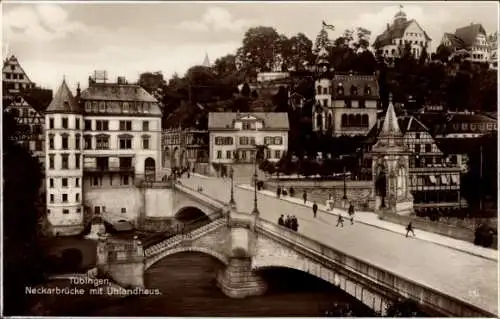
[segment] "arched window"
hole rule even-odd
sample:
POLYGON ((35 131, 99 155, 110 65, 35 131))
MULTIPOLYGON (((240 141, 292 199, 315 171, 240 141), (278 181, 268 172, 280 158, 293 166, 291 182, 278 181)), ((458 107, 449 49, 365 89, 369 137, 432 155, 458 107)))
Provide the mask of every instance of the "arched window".
POLYGON ((317 119, 316 126, 318 130, 322 130, 323 129, 322 126, 322 122, 323 118, 321 113, 320 113, 318 114, 317 115, 317 119))
POLYGON ((352 85, 350 89, 350 94, 354 96, 357 95, 358 95, 358 91, 356 86, 352 85))
POLYGON ((359 127, 360 125, 361 127, 361 116, 362 115, 359 114, 355 115, 355 126, 359 127))
POLYGON ((321 91, 321 87, 319 84, 317 87, 317 94, 321 94, 322 90, 321 91))
POLYGON ((366 114, 362 116, 362 123, 361 123, 363 127, 369 127, 369 119, 368 114, 367 116, 366 114))
POLYGON ((371 95, 371 90, 370 86, 366 85, 364 89, 364 94, 367 95, 371 95))
POLYGON ((344 95, 344 89, 342 85, 342 83, 339 83, 337 87, 337 94, 340 95, 344 95))
POLYGON ((355 116, 352 114, 351 113, 348 117, 348 126, 355 126, 355 116))
POLYGON ((341 118, 341 126, 343 127, 347 127, 348 125, 348 118, 346 114, 343 114, 341 118))
POLYGON ((392 49, 391 52, 392 55, 395 55, 396 50, 394 49, 392 49))

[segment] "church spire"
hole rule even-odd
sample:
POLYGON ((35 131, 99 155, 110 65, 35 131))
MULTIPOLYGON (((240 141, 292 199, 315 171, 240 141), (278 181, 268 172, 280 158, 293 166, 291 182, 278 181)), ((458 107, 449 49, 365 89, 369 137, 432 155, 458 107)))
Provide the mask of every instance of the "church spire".
POLYGON ((206 67, 210 67, 210 62, 207 51, 205 54, 205 57, 202 65, 206 67))

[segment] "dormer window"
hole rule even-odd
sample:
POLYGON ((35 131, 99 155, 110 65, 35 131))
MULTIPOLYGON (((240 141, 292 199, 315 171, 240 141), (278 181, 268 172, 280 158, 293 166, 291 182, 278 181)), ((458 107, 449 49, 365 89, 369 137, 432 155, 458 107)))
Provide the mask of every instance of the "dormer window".
POLYGON ((350 94, 354 96, 357 95, 358 95, 358 91, 356 86, 352 85, 350 89, 350 94))
POLYGON ((337 89, 337 94, 340 95, 344 95, 344 89, 341 82, 340 84, 339 82, 337 89))
POLYGON ((242 129, 245 130, 250 130, 251 126, 249 122, 242 122, 242 129))
POLYGON ((125 113, 129 113, 130 107, 128 102, 124 102, 123 105, 123 112, 125 113))
POLYGON ((99 108, 100 112, 105 112, 106 109, 105 102, 100 102, 99 104, 99 108))
POLYGON ((371 89, 367 84, 364 89, 364 94, 367 95, 371 95, 371 89))
POLYGON ((143 109, 144 113, 149 113, 150 105, 147 103, 143 103, 143 109))

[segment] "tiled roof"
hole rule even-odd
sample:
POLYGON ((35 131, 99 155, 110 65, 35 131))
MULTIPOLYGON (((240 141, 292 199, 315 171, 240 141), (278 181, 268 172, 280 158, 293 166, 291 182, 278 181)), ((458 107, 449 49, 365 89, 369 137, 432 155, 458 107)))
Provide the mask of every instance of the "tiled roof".
POLYGON ((344 96, 350 96, 350 90, 352 86, 356 87, 358 91, 358 96, 363 96, 364 94, 365 87, 369 87, 371 92, 370 96, 378 98, 379 96, 379 89, 378 82, 375 75, 363 75, 351 74, 347 75, 341 74, 335 74, 332 80, 333 92, 332 96, 334 97, 337 96, 337 85, 342 84, 344 91, 344 96))
POLYGON ((227 129, 232 127, 235 120, 248 116, 254 117, 260 119, 264 122, 264 128, 277 129, 284 129, 289 130, 289 125, 288 114, 284 112, 259 112, 251 113, 243 112, 239 113, 221 112, 210 112, 208 120, 208 129, 227 129))
POLYGON ((135 84, 112 84, 97 83, 91 84, 88 88, 81 93, 81 98, 87 100, 96 100, 119 101, 128 101, 151 102, 158 102, 155 98, 140 86, 135 84))
MULTIPOLYGON (((400 130, 403 135, 409 132, 429 132, 428 128, 417 119, 413 116, 399 116, 397 119, 400 130)), ((377 140, 380 133, 381 133, 381 129, 384 125, 385 119, 381 119, 379 125, 378 123, 373 126, 367 134, 367 138, 366 143, 373 143, 377 140)))
MULTIPOLYGON (((375 39, 373 46, 377 48, 382 47, 386 45, 392 44, 392 40, 395 39, 402 38, 407 27, 414 21, 418 26, 418 24, 413 18, 412 20, 402 21, 403 22, 394 23, 375 39)), ((426 40, 431 40, 431 39, 423 29, 426 40)))
POLYGON ((77 113, 81 112, 80 108, 78 104, 66 83, 64 79, 54 96, 45 113, 77 113))
POLYGON ((468 47, 472 45, 475 41, 476 37, 478 33, 482 33, 486 35, 486 33, 482 25, 480 24, 471 24, 471 25, 459 28, 457 28, 455 32, 455 36, 460 39, 461 39, 465 46, 468 47))
POLYGON ((445 36, 449 39, 452 44, 453 47, 458 48, 464 48, 465 46, 465 44, 463 40, 458 37, 454 34, 449 33, 445 33, 445 36))

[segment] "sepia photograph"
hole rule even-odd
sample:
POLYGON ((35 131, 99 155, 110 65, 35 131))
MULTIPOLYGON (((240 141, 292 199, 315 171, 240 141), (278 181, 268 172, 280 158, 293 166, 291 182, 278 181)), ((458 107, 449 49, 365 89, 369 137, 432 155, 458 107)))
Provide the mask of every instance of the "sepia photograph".
POLYGON ((74 1, 5 1, 1 2, 2 89, 1 238, 1 317, 498 317, 498 61, 499 3, 495 1, 74 1))

